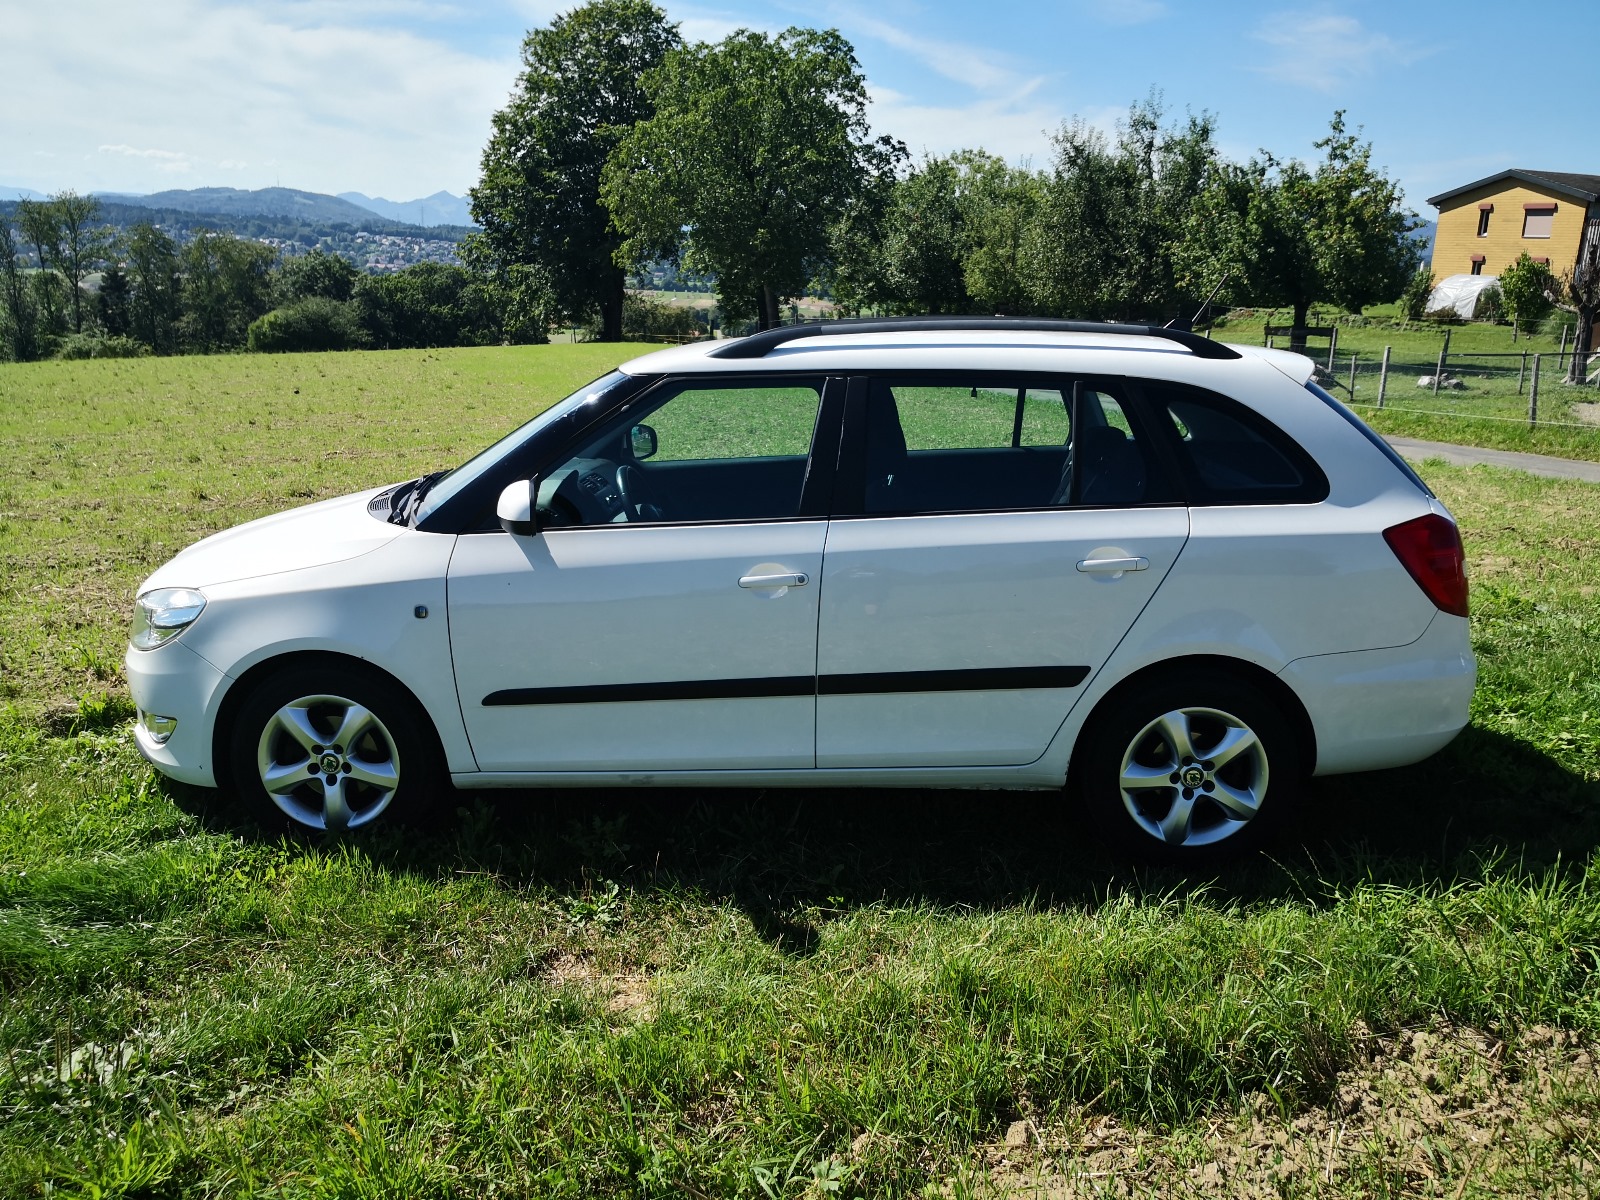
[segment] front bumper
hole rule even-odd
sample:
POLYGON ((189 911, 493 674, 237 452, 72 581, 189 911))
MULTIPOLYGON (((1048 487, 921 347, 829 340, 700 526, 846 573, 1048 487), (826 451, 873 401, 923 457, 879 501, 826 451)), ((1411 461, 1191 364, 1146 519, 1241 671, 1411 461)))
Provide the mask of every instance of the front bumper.
POLYGON ((124 660, 124 670, 132 696, 142 715, 133 735, 139 752, 160 772, 181 782, 214 788, 216 784, 212 731, 227 677, 208 661, 191 650, 179 639, 150 651, 129 649, 124 660), (165 742, 158 744, 146 729, 142 719, 144 713, 157 713, 177 720, 176 728, 165 742))
POLYGON ((1312 723, 1317 741, 1317 776, 1401 766, 1420 761, 1446 746, 1467 724, 1476 674, 1466 619, 1439 612, 1421 636, 1405 646, 1307 657, 1290 662, 1280 676, 1302 700, 1312 723))

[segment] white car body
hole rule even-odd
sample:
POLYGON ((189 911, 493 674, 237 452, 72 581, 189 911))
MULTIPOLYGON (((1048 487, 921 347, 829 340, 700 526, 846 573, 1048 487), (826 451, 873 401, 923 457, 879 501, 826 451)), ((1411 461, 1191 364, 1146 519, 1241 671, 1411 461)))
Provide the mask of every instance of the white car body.
POLYGON ((139 590, 198 589, 205 612, 167 646, 128 652, 125 671, 138 708, 177 722, 163 743, 140 721, 138 748, 163 773, 193 784, 215 786, 230 694, 266 664, 309 653, 371 663, 416 698, 435 728, 450 776, 458 787, 621 785, 1063 787, 1083 725, 1120 682, 1166 662, 1225 663, 1283 685, 1273 692, 1309 734, 1308 763, 1318 775, 1411 764, 1441 749, 1466 724, 1475 671, 1465 618, 1440 610, 1396 558, 1382 531, 1430 513, 1449 514, 1350 417, 1306 390, 1312 364, 1288 353, 1239 346, 1231 359, 1206 358, 1155 334, 982 330, 825 334, 777 346, 760 358, 717 358, 718 342, 658 351, 623 365, 626 376, 706 379, 800 372, 831 379, 914 370, 1162 380, 1207 389, 1256 412, 1309 453, 1328 478, 1328 495, 1317 503, 1191 504, 736 522, 557 528, 523 537, 502 530, 430 533, 368 513, 381 488, 297 509, 208 537, 159 568, 139 590), (845 681, 910 672, 1025 671, 1039 664, 1082 664, 1083 678, 1042 677, 1032 686, 874 692, 845 681), (604 686, 719 679, 811 681, 739 694, 605 700, 604 686), (1106 573, 1075 567, 1112 556, 1148 561, 1147 568, 1106 573), (810 586, 738 587, 747 575, 802 575, 810 586), (520 688, 540 691, 537 704, 483 702, 520 688), (562 689, 586 689, 580 702, 561 703, 562 689))

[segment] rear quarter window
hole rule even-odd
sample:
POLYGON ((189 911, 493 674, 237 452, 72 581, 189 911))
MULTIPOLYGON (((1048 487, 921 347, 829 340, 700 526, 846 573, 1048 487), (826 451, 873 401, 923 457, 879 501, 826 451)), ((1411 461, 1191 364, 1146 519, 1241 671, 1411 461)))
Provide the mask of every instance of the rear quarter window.
POLYGON ((1282 430, 1243 405, 1217 393, 1184 384, 1144 380, 1138 386, 1154 422, 1173 451, 1193 504, 1242 504, 1317 503, 1329 494, 1328 479, 1310 455, 1282 430))

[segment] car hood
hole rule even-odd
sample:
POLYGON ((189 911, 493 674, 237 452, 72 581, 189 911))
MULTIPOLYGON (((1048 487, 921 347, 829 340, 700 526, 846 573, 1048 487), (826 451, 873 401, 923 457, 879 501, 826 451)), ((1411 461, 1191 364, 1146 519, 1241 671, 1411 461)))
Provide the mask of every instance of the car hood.
POLYGON ((400 536, 405 529, 367 513, 368 502, 386 488, 374 489, 305 506, 226 529, 188 547, 156 571, 139 589, 140 593, 159 587, 197 588, 341 562, 371 552, 400 536))

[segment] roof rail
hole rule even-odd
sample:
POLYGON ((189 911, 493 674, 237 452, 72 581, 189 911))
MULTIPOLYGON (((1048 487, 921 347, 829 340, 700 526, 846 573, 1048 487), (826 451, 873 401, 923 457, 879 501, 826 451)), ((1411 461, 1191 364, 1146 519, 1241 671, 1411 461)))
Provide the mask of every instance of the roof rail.
POLYGON ((735 359, 760 358, 780 346, 796 340, 827 334, 976 331, 1047 332, 1105 334, 1156 337, 1171 341, 1191 351, 1196 357, 1212 359, 1236 359, 1242 356, 1233 348, 1183 329, 1155 326, 1038 318, 948 316, 917 316, 905 318, 872 318, 817 321, 778 327, 735 339, 711 351, 710 357, 735 359))

